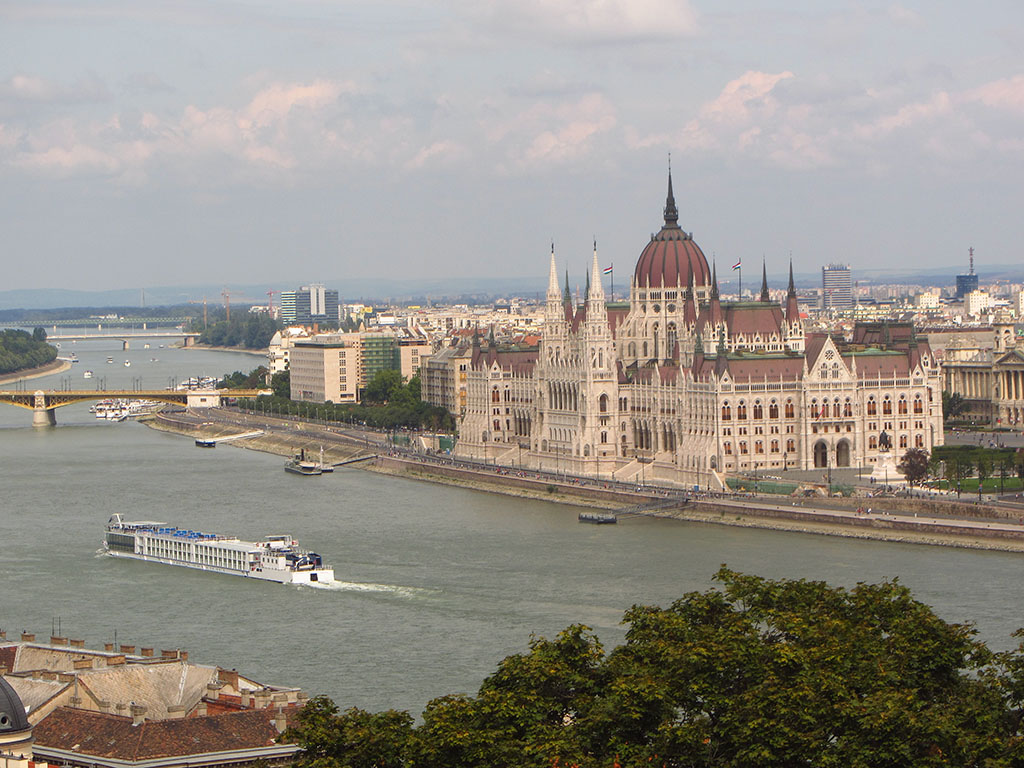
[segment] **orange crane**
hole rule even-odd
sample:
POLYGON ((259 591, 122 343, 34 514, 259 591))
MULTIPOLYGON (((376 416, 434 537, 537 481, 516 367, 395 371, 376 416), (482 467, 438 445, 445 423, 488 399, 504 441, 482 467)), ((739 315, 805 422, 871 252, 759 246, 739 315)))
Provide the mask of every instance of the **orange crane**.
POLYGON ((271 291, 267 291, 268 299, 268 307, 269 313, 272 317, 274 315, 273 296, 277 293, 273 290, 269 290, 271 291))

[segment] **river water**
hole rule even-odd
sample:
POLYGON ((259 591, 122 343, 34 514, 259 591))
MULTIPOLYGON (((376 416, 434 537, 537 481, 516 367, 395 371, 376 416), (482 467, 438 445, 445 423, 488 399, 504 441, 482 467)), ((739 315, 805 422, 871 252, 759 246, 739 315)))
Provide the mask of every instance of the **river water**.
MULTIPOLYGON (((341 706, 419 711, 435 695, 474 691, 505 654, 526 650, 531 633, 550 636, 572 623, 589 624, 608 648, 623 640, 622 613, 634 603, 665 605, 688 591, 707 589, 719 564, 769 577, 824 579, 842 586, 897 577, 949 621, 976 623, 981 637, 999 649, 1012 646, 1011 631, 1024 624, 1021 555, 907 545, 637 518, 612 526, 580 526, 574 508, 491 495, 349 469, 316 478, 286 474, 282 458, 223 445, 214 450, 195 448, 192 441, 135 424, 98 422, 83 404, 58 409, 56 429, 32 429, 30 412, 12 407, 0 409, 0 623, 12 636, 25 629, 47 636, 59 616, 62 633, 97 647, 107 641, 187 649, 195 661, 235 668, 264 682, 300 686, 310 694, 327 693, 341 706), (99 556, 103 525, 115 510, 130 519, 148 519, 251 539, 288 532, 334 565, 340 583, 334 591, 286 586, 99 556)), ((94 388, 100 376, 108 387, 164 388, 173 379, 251 369, 262 361, 241 353, 140 347, 122 353, 118 343, 91 341, 72 346, 81 360, 69 372, 26 382, 25 388, 94 388)))

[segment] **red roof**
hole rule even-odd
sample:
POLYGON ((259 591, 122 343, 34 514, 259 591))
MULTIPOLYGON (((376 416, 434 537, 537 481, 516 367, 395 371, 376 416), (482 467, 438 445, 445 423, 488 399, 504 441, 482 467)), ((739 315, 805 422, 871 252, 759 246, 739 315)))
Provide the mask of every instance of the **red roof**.
POLYGON ((688 234, 678 227, 665 226, 659 233, 652 238, 639 257, 634 274, 634 278, 638 286, 655 288, 668 287, 686 287, 692 279, 697 286, 710 286, 710 270, 705 256, 699 247, 688 234))
POLYGON ((273 723, 273 711, 265 709, 249 710, 212 716, 144 722, 134 727, 130 717, 63 707, 59 707, 35 726, 33 735, 40 753, 47 747, 75 752, 81 755, 134 761, 272 746, 280 735, 273 723))

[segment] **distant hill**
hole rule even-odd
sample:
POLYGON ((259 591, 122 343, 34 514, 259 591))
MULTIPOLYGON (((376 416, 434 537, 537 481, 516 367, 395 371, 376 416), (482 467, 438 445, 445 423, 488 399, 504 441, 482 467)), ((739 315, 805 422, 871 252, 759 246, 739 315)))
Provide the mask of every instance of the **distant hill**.
MULTIPOLYGON (((336 288, 344 302, 458 302, 485 301, 498 297, 516 296, 541 299, 547 287, 547 276, 510 276, 493 278, 371 279, 339 279, 322 281, 327 287, 336 288)), ((223 285, 196 284, 96 291, 61 289, 27 289, 0 291, 0 309, 46 309, 60 307, 104 308, 201 304, 205 296, 209 306, 222 304, 223 285)), ((923 285, 948 286, 955 284, 955 276, 966 271, 966 265, 916 268, 860 269, 851 264, 853 280, 862 283, 907 283, 923 285)), ((298 288, 303 282, 281 282, 229 286, 231 301, 240 305, 267 304, 267 291, 298 288)), ((975 267, 982 284, 992 281, 1024 282, 1024 266, 1015 264, 979 265, 975 267)), ((820 287, 821 271, 795 273, 794 279, 798 287, 820 287)), ((784 287, 788 279, 788 272, 768 274, 772 288, 784 287)), ((616 293, 621 295, 627 289, 630 272, 615 278, 616 293)), ((744 275, 744 285, 748 287, 760 282, 760 268, 744 275)), ((723 283, 734 279, 732 272, 719 273, 723 283)))

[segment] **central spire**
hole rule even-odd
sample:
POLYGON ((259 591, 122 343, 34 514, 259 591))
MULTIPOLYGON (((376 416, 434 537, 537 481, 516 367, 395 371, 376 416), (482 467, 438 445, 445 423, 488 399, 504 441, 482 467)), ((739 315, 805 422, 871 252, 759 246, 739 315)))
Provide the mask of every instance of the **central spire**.
POLYGON ((668 187, 666 205, 664 211, 665 227, 674 227, 678 226, 678 212, 674 198, 671 171, 671 166, 669 166, 668 181, 668 187))
POLYGON ((763 265, 762 284, 760 298, 760 302, 769 302, 770 300, 768 287, 766 273, 766 262, 763 257, 763 265))

